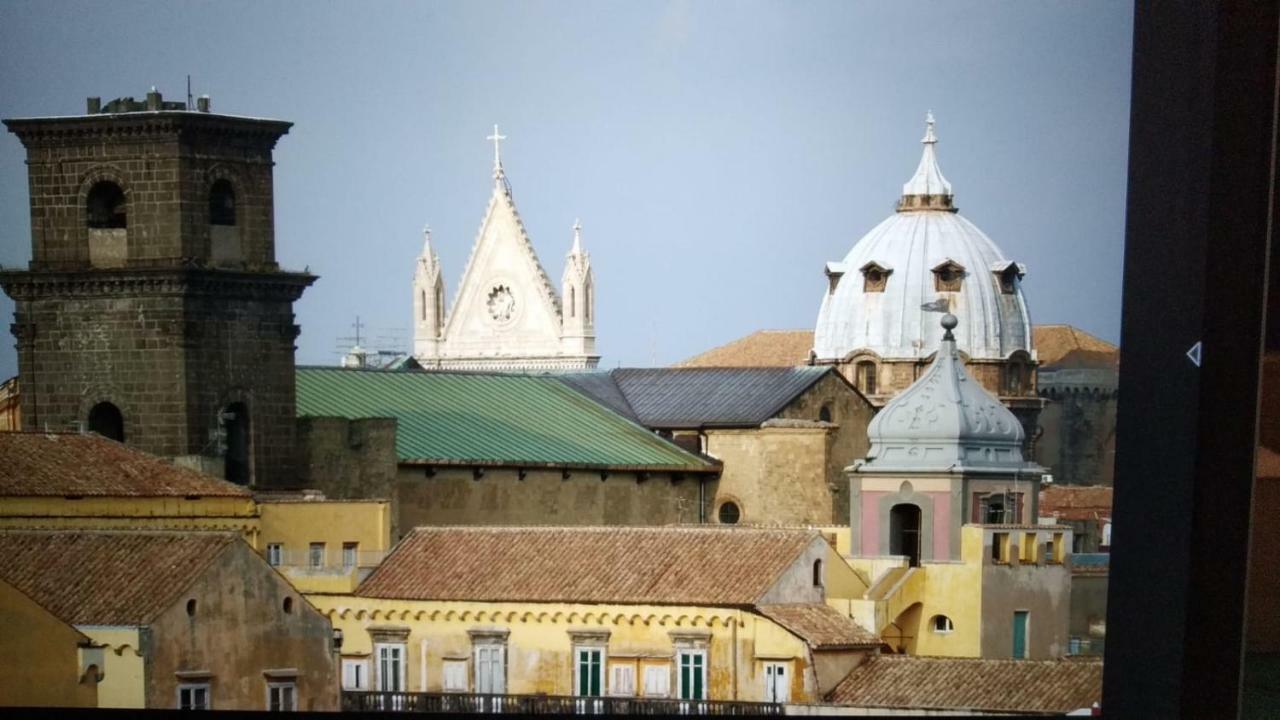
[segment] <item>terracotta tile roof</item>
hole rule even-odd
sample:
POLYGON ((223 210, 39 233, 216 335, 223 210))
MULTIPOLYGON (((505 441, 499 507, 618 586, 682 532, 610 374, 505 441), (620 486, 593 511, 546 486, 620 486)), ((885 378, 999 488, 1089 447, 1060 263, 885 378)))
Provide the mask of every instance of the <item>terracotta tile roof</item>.
POLYGON ((823 603, 808 604, 762 605, 756 608, 759 613, 773 620, 805 641, 814 649, 833 649, 855 647, 879 646, 881 642, 877 636, 830 606, 823 603))
POLYGON ((160 458, 93 434, 20 432, 0 432, 0 496, 83 496, 134 497, 201 496, 252 497, 248 490, 215 477, 175 465, 160 458))
POLYGON ((1066 366, 1071 367, 1103 367, 1117 364, 1119 359, 1118 347, 1070 325, 1033 325, 1033 345, 1042 368, 1066 366))
POLYGON ((222 550, 240 539, 236 533, 204 532, 178 533, 140 532, 24 531, 0 531, 0 577, 66 622, 73 624, 114 625, 138 625, 148 623, 161 611, 170 606, 222 550))
POLYGON ((814 334, 812 330, 761 330, 677 363, 675 367, 790 367, 807 364, 813 346, 814 334))
POLYGON ((1112 488, 1101 486, 1051 486, 1041 490, 1039 496, 1039 514, 1043 517, 1054 517, 1060 520, 1089 520, 1111 517, 1112 499, 1112 488))
POLYGON ((766 592, 809 544, 820 537, 817 531, 742 528, 628 527, 416 527, 356 590, 357 596, 429 600, 721 605, 750 606, 766 592))
POLYGON ((1103 664, 1100 660, 1073 659, 1053 660, 1000 660, 880 655, 855 669, 827 696, 830 702, 848 706, 878 708, 973 710, 985 712, 1029 712, 1062 713, 1088 707, 1101 700, 1103 664))

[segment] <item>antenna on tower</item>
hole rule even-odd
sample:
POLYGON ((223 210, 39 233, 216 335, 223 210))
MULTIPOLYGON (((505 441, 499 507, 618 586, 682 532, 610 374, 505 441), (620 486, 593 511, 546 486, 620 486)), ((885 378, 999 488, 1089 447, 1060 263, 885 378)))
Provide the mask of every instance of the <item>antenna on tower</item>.
POLYGON ((188 111, 192 110, 193 104, 193 97, 191 87, 191 77, 188 73, 186 77, 187 81, 187 91, 186 110, 188 111))

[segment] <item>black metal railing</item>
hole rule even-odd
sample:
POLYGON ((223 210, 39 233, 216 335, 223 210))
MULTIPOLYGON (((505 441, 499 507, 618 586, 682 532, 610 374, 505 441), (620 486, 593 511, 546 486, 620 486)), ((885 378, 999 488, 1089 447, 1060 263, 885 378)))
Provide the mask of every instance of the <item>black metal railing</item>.
POLYGON ((783 705, 775 703, 628 697, 582 697, 539 695, 502 695, 459 693, 423 693, 345 691, 341 694, 343 711, 487 714, 570 714, 593 715, 723 715, 746 716, 760 715, 779 716, 784 714, 783 705))

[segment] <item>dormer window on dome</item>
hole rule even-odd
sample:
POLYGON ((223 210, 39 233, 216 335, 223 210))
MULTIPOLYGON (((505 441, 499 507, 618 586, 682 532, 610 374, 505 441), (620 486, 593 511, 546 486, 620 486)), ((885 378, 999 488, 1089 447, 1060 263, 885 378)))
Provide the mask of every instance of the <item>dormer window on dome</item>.
POLYGON ((1019 282, 1025 274, 1025 266, 1011 261, 1004 261, 992 265, 992 271, 1002 294, 1015 294, 1019 282))
POLYGON ((863 291, 867 293, 884 293, 888 278, 892 272, 892 268, 871 261, 862 266, 860 269, 864 277, 864 286, 863 291))
POLYGON ((947 259, 933 268, 936 292, 959 292, 965 275, 965 268, 953 260, 947 259))

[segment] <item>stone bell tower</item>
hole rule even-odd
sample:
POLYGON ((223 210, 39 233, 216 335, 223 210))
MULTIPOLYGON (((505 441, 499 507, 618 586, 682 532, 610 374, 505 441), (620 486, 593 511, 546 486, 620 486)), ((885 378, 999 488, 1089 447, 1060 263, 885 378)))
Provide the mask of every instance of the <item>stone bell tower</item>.
POLYGON ((30 190, 32 259, 27 270, 0 270, 0 287, 17 302, 12 332, 17 340, 23 427, 28 430, 87 429, 249 486, 291 483, 295 420, 294 341, 299 332, 291 305, 316 278, 309 274, 280 270, 275 257, 272 149, 292 125, 281 121, 215 114, 204 96, 196 104, 165 102, 154 87, 142 103, 123 97, 105 105, 90 97, 85 115, 4 120, 26 148, 30 190))

